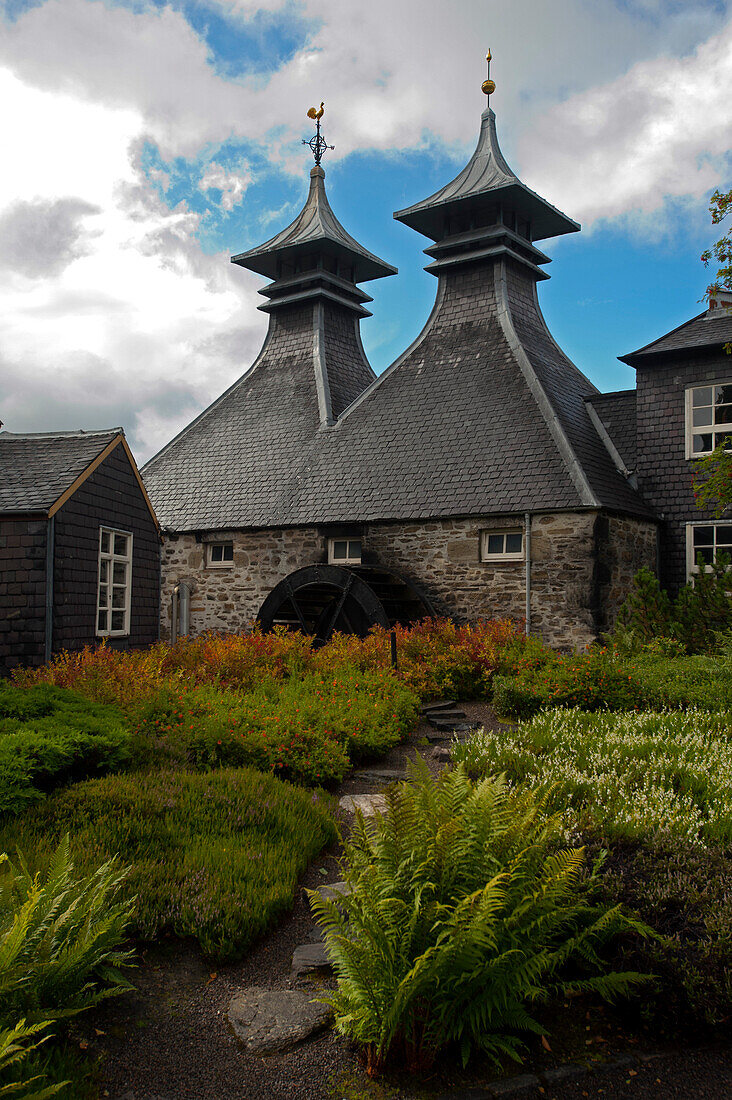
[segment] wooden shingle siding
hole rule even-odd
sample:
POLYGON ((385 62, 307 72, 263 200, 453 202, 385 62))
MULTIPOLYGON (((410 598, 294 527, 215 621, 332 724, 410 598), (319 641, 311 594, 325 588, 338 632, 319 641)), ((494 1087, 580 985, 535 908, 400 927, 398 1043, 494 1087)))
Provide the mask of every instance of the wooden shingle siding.
POLYGON ((26 665, 38 665, 43 663, 45 644, 45 581, 46 519, 32 518, 0 518, 0 675, 9 673, 15 667, 26 665))
POLYGON ((56 514, 53 649, 77 649, 96 642, 96 618, 99 546, 99 530, 101 526, 131 532, 133 536, 133 556, 130 633, 128 637, 109 639, 109 645, 118 648, 143 646, 154 642, 158 635, 159 593, 159 539, 157 530, 123 447, 118 445, 56 514))

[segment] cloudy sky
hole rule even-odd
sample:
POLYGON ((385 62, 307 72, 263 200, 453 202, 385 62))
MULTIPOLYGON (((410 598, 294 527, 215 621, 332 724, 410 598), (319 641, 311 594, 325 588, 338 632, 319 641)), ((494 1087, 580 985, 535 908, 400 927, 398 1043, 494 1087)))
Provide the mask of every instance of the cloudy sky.
POLYGON ((602 390, 633 385, 633 374, 615 360, 696 313, 708 279, 698 255, 715 238, 706 207, 711 189, 732 186, 732 0, 340 0, 0 0, 0 298, 0 417, 11 432, 123 426, 141 463, 250 365, 265 333, 266 316, 256 310, 262 279, 228 263, 228 256, 263 241, 294 218, 306 195, 310 161, 299 140, 311 133, 306 108, 325 99, 324 133, 336 147, 325 163, 329 196, 339 219, 364 245, 401 269, 398 276, 372 284, 374 317, 363 324, 364 342, 376 370, 381 371, 418 332, 429 312, 437 283, 423 271, 425 239, 391 219, 392 212, 425 197, 455 175, 473 149, 484 104, 485 49, 492 47, 499 137, 508 161, 526 183, 583 225, 583 232, 542 245, 555 258, 540 295, 550 325, 560 344, 602 390))

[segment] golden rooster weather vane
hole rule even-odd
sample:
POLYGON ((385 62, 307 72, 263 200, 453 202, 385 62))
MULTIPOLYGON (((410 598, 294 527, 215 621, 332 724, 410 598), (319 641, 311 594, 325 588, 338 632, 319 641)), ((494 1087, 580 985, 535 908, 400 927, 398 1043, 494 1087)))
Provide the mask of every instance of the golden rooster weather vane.
POLYGON ((302 143, 308 145, 311 149, 313 153, 316 165, 319 166, 324 152, 327 148, 333 150, 335 146, 329 146, 326 141, 320 130, 320 120, 324 112, 324 104, 321 100, 320 108, 310 107, 307 112, 307 117, 316 120, 316 134, 310 139, 302 139, 302 143))
POLYGON ((490 48, 486 56, 487 66, 487 79, 482 84, 482 90, 490 100, 490 95, 495 91, 496 87, 495 82, 490 77, 490 63, 492 59, 492 56, 490 48))

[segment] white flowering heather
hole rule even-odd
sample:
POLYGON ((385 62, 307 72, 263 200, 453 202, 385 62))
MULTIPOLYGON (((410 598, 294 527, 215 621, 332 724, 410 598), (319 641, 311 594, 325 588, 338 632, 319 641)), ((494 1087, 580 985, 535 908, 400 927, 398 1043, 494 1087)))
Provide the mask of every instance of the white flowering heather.
POLYGON ((716 840, 725 843, 732 841, 732 715, 696 710, 649 713, 592 713, 563 709, 543 711, 531 721, 503 734, 481 730, 466 743, 453 745, 452 755, 456 763, 464 762, 471 776, 505 773, 514 782, 525 780, 555 787, 552 805, 567 807, 572 822, 580 826, 598 826, 606 833, 625 837, 667 833, 697 841, 716 840))

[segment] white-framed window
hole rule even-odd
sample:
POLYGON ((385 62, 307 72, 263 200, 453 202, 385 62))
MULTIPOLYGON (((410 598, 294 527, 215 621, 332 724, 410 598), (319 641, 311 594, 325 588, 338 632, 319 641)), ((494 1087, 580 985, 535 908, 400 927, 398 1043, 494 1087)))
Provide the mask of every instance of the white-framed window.
POLYGON ((707 570, 717 558, 718 554, 723 553, 732 559, 732 523, 703 523, 690 523, 686 525, 687 545, 687 575, 691 576, 698 571, 697 558, 701 554, 707 570))
POLYGON ((233 562, 233 542, 216 542, 206 544, 206 561, 208 566, 216 568, 223 568, 232 566, 233 562))
POLYGON ((732 380, 701 386, 689 387, 686 391, 686 458, 696 458, 710 453, 728 436, 732 436, 732 380))
POLYGON ((96 635, 101 636, 124 636, 130 633, 130 618, 132 567, 132 552, 133 538, 132 533, 100 526, 97 617, 96 635))
POLYGON ((328 563, 336 565, 360 565, 362 560, 362 543, 360 538, 329 538, 328 543, 328 563))
POLYGON ((483 562, 503 562, 523 560, 524 554, 523 529, 518 528, 502 530, 485 530, 480 533, 480 557, 483 562))

